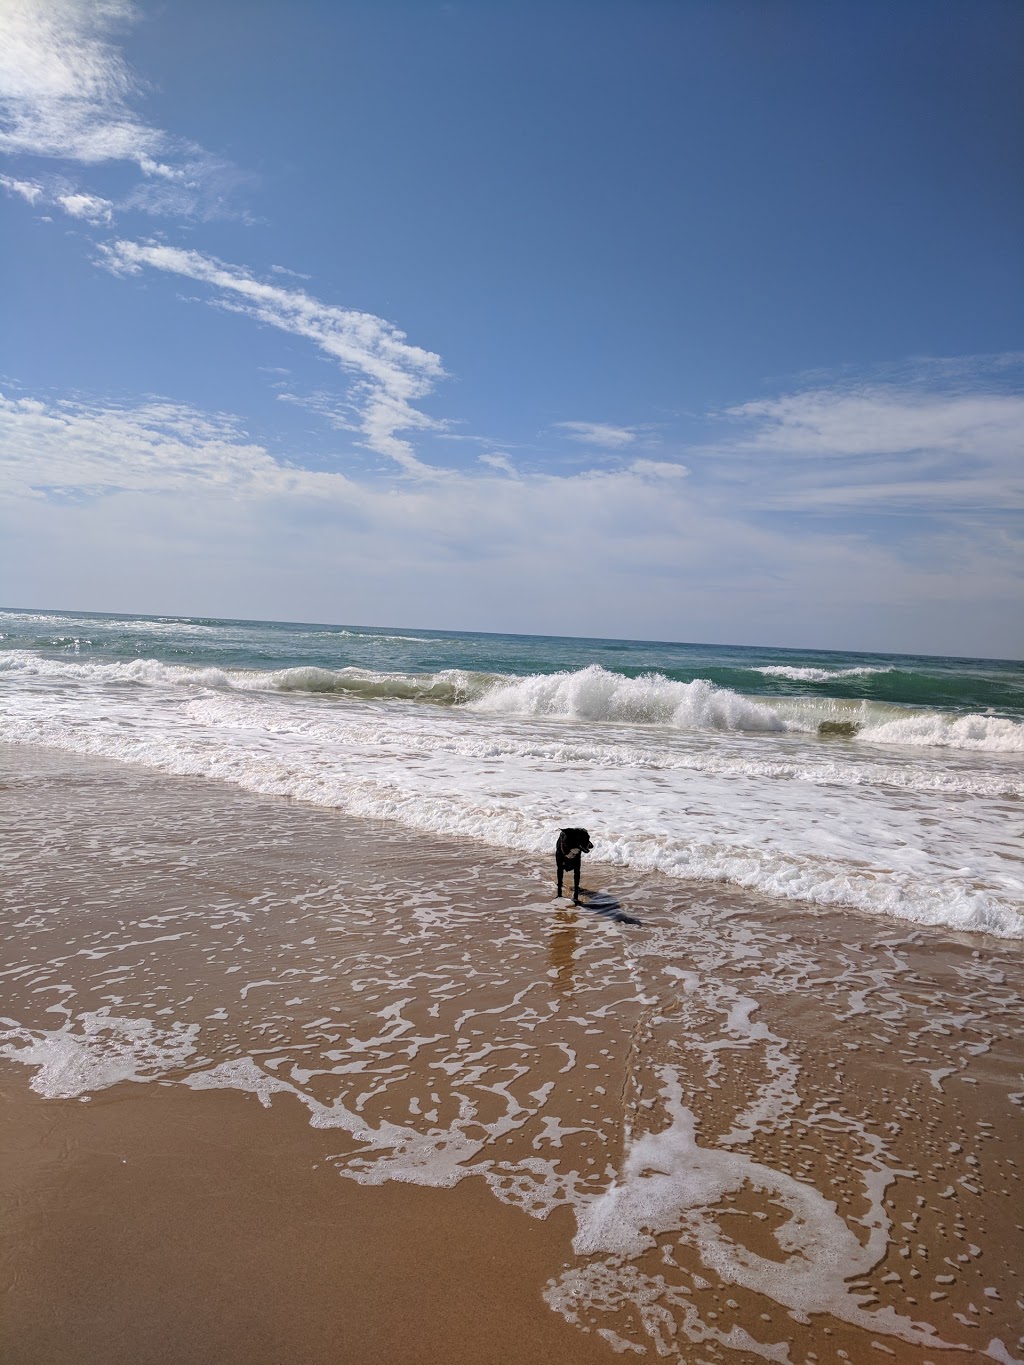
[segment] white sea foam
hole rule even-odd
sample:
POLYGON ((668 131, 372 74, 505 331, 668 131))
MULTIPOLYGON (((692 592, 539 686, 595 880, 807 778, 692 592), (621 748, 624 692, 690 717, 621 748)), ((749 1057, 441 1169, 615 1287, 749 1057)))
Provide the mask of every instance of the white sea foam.
MULTIPOLYGON (((577 1256, 594 1258, 589 1265, 573 1268, 548 1285, 544 1298, 573 1323, 587 1310, 610 1311, 632 1306, 659 1355, 676 1354, 672 1342, 679 1332, 695 1342, 710 1338, 766 1359, 788 1362, 789 1345, 728 1337, 700 1316, 688 1290, 628 1263, 657 1246, 657 1238, 676 1232, 698 1249, 702 1263, 725 1285, 738 1287, 784 1306, 797 1322, 810 1323, 812 1315, 826 1314, 869 1332, 933 1350, 964 1350, 964 1344, 943 1340, 931 1325, 898 1313, 892 1307, 872 1308, 876 1296, 850 1283, 872 1272, 889 1251, 891 1222, 883 1201, 888 1186, 904 1172, 889 1166, 882 1141, 861 1125, 862 1154, 858 1168, 866 1210, 857 1221, 867 1234, 857 1233, 816 1186, 740 1153, 698 1143, 695 1116, 685 1104, 682 1086, 672 1067, 661 1068, 666 1126, 630 1137, 617 1179, 598 1198, 577 1204, 578 1229, 572 1245, 577 1256), (779 1254, 767 1257, 745 1246, 731 1225, 727 1232, 717 1220, 726 1198, 744 1189, 790 1215, 773 1233, 779 1254), (654 1302, 660 1307, 656 1314, 646 1310, 654 1302)), ((1006 1347, 994 1340, 984 1354, 999 1361, 1006 1347)), ((811 1123, 842 1121, 839 1115, 819 1114, 811 1123)))
POLYGON ((48 1098, 70 1098, 104 1089, 124 1081, 142 1082, 154 1079, 182 1066, 194 1056, 199 1026, 176 1023, 160 1028, 147 1019, 119 1018, 105 1008, 92 1012, 85 1012, 56 1030, 28 1030, 9 1019, 0 1019, 0 1055, 36 1068, 30 1083, 33 1090, 48 1098))
POLYGON ((858 738, 877 744, 929 746, 986 752, 1024 753, 1024 725, 1008 718, 984 715, 953 716, 941 713, 924 711, 904 714, 875 722, 865 726, 858 738))
POLYGON ((289 1093, 309 1109, 312 1128, 345 1130, 358 1140, 364 1154, 346 1164, 341 1173, 360 1184, 379 1185, 392 1180, 435 1188, 450 1188, 471 1174, 466 1164, 484 1147, 494 1126, 471 1122, 468 1115, 447 1129, 432 1128, 425 1132, 390 1122, 371 1123, 340 1100, 324 1104, 294 1084, 267 1074, 249 1057, 228 1061, 210 1069, 193 1073, 184 1082, 194 1089, 237 1089, 254 1093, 266 1108, 273 1093, 289 1093), (468 1136, 464 1129, 471 1127, 477 1131, 474 1137, 468 1136))

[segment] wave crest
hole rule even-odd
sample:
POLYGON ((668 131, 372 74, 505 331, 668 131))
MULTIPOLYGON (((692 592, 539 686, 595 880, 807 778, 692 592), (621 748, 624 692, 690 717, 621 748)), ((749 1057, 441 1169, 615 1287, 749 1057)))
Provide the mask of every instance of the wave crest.
POLYGON ((656 672, 628 678, 595 664, 581 670, 507 679, 496 683, 469 705, 476 711, 514 716, 557 717, 594 721, 669 725, 679 728, 771 732, 794 728, 770 706, 702 679, 678 683, 656 672))
POLYGON ((405 700, 453 706, 465 703, 478 694, 487 682, 487 675, 474 674, 463 670, 445 670, 430 674, 384 674, 356 668, 333 670, 317 667, 297 667, 266 675, 254 675, 262 680, 253 687, 247 682, 233 682, 236 690, 266 690, 268 686, 279 691, 294 691, 351 696, 364 699, 405 700))

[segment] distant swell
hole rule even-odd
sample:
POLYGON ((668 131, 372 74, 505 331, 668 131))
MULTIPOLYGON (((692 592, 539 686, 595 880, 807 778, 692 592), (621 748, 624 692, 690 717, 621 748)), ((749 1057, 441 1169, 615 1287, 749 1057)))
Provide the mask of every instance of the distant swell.
POLYGON ((895 672, 892 666, 883 668, 866 666, 843 669, 826 669, 811 667, 774 666, 763 666, 753 670, 763 675, 782 678, 794 681, 831 682, 841 678, 856 677, 895 672))

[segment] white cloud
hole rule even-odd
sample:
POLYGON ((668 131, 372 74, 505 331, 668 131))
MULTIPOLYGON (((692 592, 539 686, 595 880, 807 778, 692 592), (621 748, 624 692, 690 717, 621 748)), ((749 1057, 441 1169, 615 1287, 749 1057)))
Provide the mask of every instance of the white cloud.
POLYGON ((221 210, 226 187, 238 172, 197 145, 148 125, 130 106, 141 94, 141 87, 109 35, 137 19, 137 8, 126 0, 4 0, 0 7, 0 153, 45 157, 91 165, 117 161, 134 163, 146 179, 130 196, 133 205, 151 211, 209 215, 221 210))
POLYGON ((640 636, 1009 653, 1022 606, 1019 544, 984 522, 943 525, 912 555, 857 533, 817 532, 812 518, 800 533, 750 523, 743 507, 725 506, 695 481, 631 466, 561 476, 531 472, 513 480, 494 463, 438 481, 361 482, 339 473, 293 467, 247 436, 236 419, 154 400, 134 408, 7 398, 0 402, 0 572, 17 601, 239 614, 640 636))
MULTIPOLYGON (((200 413, 181 405, 155 401, 135 408, 70 403, 47 404, 31 398, 13 399, 0 395, 0 488, 10 497, 83 500, 129 491, 156 494, 220 490, 233 495, 283 493, 302 483, 311 493, 319 490, 318 475, 304 472, 301 479, 269 456, 262 447, 246 442, 232 418, 200 413)), ((334 476, 331 490, 343 486, 342 476, 334 476)))
POLYGON ((0 185, 10 193, 18 194, 30 204, 35 205, 45 194, 44 187, 36 182, 20 180, 6 175, 0 175, 0 185))
POLYGON ((618 449, 631 444, 637 439, 638 432, 632 428, 579 421, 563 421, 554 425, 567 432, 569 439, 590 445, 594 445, 609 449, 618 449))
POLYGON ((83 219, 94 224, 109 224, 112 220, 113 203, 101 197, 81 192, 57 195, 56 201, 70 216, 83 219))

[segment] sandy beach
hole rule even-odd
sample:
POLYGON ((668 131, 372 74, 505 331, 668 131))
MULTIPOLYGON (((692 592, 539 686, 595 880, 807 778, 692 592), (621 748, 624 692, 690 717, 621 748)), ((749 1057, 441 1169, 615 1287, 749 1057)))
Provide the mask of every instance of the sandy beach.
POLYGON ((1024 955, 1019 945, 862 915, 766 901, 744 893, 586 863, 590 908, 553 905, 549 862, 467 840, 441 840, 234 788, 27 746, 5 746, 0 757, 4 865, 0 1117, 0 1356, 12 1365, 48 1362, 593 1362, 636 1355, 692 1361, 1018 1360, 1022 1353, 1020 1124, 1024 1094, 1024 955))

